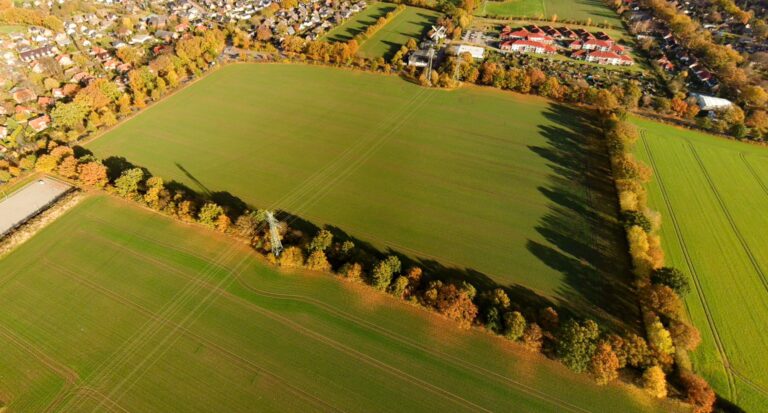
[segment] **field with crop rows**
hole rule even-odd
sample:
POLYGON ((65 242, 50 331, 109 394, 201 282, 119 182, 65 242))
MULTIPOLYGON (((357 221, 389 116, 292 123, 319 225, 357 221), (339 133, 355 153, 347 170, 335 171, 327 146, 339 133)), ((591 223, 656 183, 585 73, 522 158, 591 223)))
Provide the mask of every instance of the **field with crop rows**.
POLYGON ((768 405, 768 359, 764 355, 768 340, 764 327, 768 316, 768 214, 768 149, 713 137, 648 121, 636 120, 644 132, 637 148, 638 155, 654 169, 654 179, 650 187, 650 205, 662 213, 664 219, 662 236, 668 263, 685 271, 691 278, 693 290, 686 298, 687 309, 695 324, 702 332, 703 344, 693 355, 694 367, 710 381, 721 395, 748 411, 758 411, 768 405))
POLYGON ((622 27, 619 16, 612 10, 606 6, 602 0, 517 0, 495 1, 487 0, 478 7, 478 14, 482 15, 504 17, 522 17, 551 20, 556 16, 556 21, 577 21, 582 23, 601 24, 607 23, 614 27, 622 27))
POLYGON ((637 322, 637 305, 629 281, 623 234, 615 219, 616 201, 603 149, 592 139, 593 127, 581 112, 546 100, 479 88, 445 91, 421 88, 395 77, 301 65, 237 65, 222 69, 88 144, 99 157, 120 156, 167 179, 177 179, 200 191, 229 193, 256 207, 274 207, 320 226, 331 225, 383 251, 391 249, 404 253, 424 268, 485 287, 504 284, 526 300, 547 300, 585 315, 617 322, 637 322))
POLYGON ((374 3, 370 5, 364 10, 354 15, 342 24, 334 28, 323 37, 323 40, 334 42, 345 42, 350 40, 360 33, 364 32, 367 27, 375 23, 380 17, 384 17, 389 12, 395 10, 396 5, 382 2, 380 3, 374 3))
POLYGON ((427 33, 435 23, 440 13, 431 10, 412 7, 407 7, 404 11, 400 13, 370 38, 364 41, 361 45, 359 52, 361 56, 368 58, 384 57, 385 59, 389 58, 401 48, 410 38, 414 38, 417 42, 421 40, 423 34, 427 33))
POLYGON ((673 404, 652 402, 640 392, 617 385, 598 387, 585 375, 575 375, 557 363, 524 352, 508 342, 480 332, 457 330, 453 323, 362 286, 338 281, 327 275, 280 272, 266 266, 244 245, 201 227, 181 224, 123 201, 102 195, 90 197, 0 262, 0 301, 0 335, 4 344, 0 357, 0 403, 13 412, 148 411, 220 412, 285 411, 513 411, 522 406, 533 412, 641 411, 667 411, 673 404))

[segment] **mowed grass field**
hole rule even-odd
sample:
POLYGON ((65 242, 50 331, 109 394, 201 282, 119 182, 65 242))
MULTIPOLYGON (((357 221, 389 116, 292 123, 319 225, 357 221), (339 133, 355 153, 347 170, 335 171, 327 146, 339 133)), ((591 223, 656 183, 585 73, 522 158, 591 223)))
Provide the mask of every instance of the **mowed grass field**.
POLYGON ((748 411, 762 411, 768 403, 768 359, 764 354, 768 344, 765 326, 768 321, 768 258, 768 216, 764 213, 768 208, 768 149, 735 142, 647 121, 635 121, 646 132, 637 149, 639 157, 653 167, 655 175, 649 193, 651 207, 661 212, 664 221, 662 236, 668 263, 683 270, 690 276, 693 290, 686 298, 686 306, 695 324, 702 332, 703 344, 692 356, 694 367, 706 376, 721 395, 748 411))
POLYGON ((479 15, 497 16, 539 18, 550 19, 557 15, 558 21, 574 21, 585 22, 589 21, 593 24, 601 24, 605 22, 615 27, 622 27, 619 16, 600 0, 517 0, 495 1, 487 0, 478 9, 479 15))
POLYGON ((557 363, 523 352, 507 341, 479 332, 458 330, 447 320, 359 285, 351 285, 324 275, 279 273, 261 263, 247 247, 201 227, 184 225, 121 200, 101 195, 88 198, 0 262, 0 301, 0 335, 4 344, 0 357, 0 397, 11 412, 148 411, 218 412, 289 411, 517 411, 545 412, 626 411, 669 411, 675 404, 651 402, 641 391, 617 385, 598 387, 585 376, 573 374, 557 363))
POLYGON ((608 175, 604 148, 594 146, 589 121, 579 112, 544 100, 479 88, 444 91, 421 88, 396 77, 302 65, 236 65, 221 69, 86 145, 100 157, 121 156, 161 177, 180 181, 200 191, 226 191, 253 206, 283 210, 321 227, 329 224, 382 251, 392 249, 408 256, 424 268, 473 282, 478 287, 508 286, 525 299, 540 298, 596 318, 636 321, 637 305, 629 284, 624 237, 615 220, 616 198, 608 175))
POLYGON ((334 42, 345 42, 351 40, 358 34, 364 32, 367 27, 375 23, 380 18, 385 16, 388 12, 396 10, 396 4, 383 3, 374 3, 370 5, 364 10, 354 15, 342 24, 334 28, 323 37, 323 40, 334 42))
POLYGON ((441 14, 435 11, 413 7, 410 6, 396 16, 382 28, 376 32, 373 36, 362 43, 358 52, 362 56, 368 58, 373 58, 380 57, 389 58, 401 48, 410 38, 414 38, 417 42, 421 40, 423 34, 429 31, 441 14))

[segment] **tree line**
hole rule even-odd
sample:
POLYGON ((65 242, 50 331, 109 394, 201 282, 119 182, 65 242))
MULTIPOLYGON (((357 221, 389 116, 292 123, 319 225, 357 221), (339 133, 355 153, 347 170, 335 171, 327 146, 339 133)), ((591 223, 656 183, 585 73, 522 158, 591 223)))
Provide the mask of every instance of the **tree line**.
POLYGON ((654 364, 647 367, 642 376, 652 394, 662 397, 664 393, 652 383, 665 374, 677 373, 675 378, 682 387, 688 402, 692 404, 697 413, 711 412, 717 396, 705 381, 679 362, 687 359, 687 352, 695 349, 701 342, 699 331, 687 320, 681 296, 690 292, 688 277, 677 268, 665 266, 665 259, 659 234, 660 224, 660 215, 648 207, 646 187, 652 176, 652 170, 633 156, 632 148, 641 135, 636 126, 626 120, 627 113, 624 109, 600 110, 606 143, 609 149, 611 165, 618 197, 621 219, 625 229, 635 278, 634 283, 638 294, 649 345, 656 350, 657 357, 654 364))
POLYGON ((358 44, 362 44, 365 41, 370 38, 376 33, 389 23, 392 19, 401 13, 406 9, 406 5, 398 4, 394 10, 388 12, 383 16, 378 18, 375 23, 368 26, 366 28, 363 32, 356 34, 353 38, 358 44))

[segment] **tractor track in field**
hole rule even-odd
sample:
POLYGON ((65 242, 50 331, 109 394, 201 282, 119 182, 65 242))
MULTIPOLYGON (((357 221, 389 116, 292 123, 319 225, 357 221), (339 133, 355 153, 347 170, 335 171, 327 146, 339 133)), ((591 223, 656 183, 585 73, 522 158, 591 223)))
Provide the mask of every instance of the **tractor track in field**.
POLYGON ((715 342, 715 346, 717 350, 724 367, 729 389, 729 397, 733 398, 736 394, 735 384, 733 374, 723 341, 713 317, 709 304, 703 292, 702 284, 698 273, 692 259, 686 242, 682 234, 682 230, 673 208, 669 195, 649 144, 648 143, 645 129, 641 129, 641 139, 647 154, 660 189, 665 204, 675 231, 675 234, 695 285, 695 289, 700 302, 702 306, 715 342))
MULTIPOLYGON (((467 402, 465 406, 473 409, 487 410, 467 400, 412 376, 374 358, 342 344, 321 334, 307 328, 272 311, 268 310, 218 287, 199 280, 194 280, 189 276, 177 271, 179 275, 185 277, 198 284, 238 304, 262 314, 282 324, 287 324, 303 335, 312 337, 346 354, 360 359, 391 373, 396 377, 420 386, 428 390, 435 390, 450 399, 467 402)), ((230 351, 191 332, 187 328, 169 319, 159 316, 150 310, 112 291, 101 287, 102 292, 110 291, 113 298, 125 300, 125 304, 141 307, 141 311, 162 322, 166 325, 171 324, 219 350, 230 351)), ((249 362, 244 358, 238 355, 240 361, 249 362)), ((67 270, 70 275, 75 276, 71 271, 67 270)), ((59 270, 65 271, 60 265, 59 270)), ((232 352, 232 356, 238 356, 232 352)))
MULTIPOLYGON (((387 372, 400 379, 442 396, 446 399, 458 403, 471 410, 489 411, 489 410, 457 395, 407 373, 364 353, 356 350, 313 330, 307 328, 285 317, 257 305, 216 286, 182 273, 176 270, 179 275, 218 294, 259 313, 281 324, 286 325, 303 335, 313 338, 341 352, 387 372)), ((187 328, 169 319, 156 314, 147 308, 103 287, 99 287, 99 290, 106 294, 108 290, 115 300, 125 300, 124 303, 142 308, 142 312, 146 312, 153 318, 165 325, 171 324, 181 331, 186 332, 220 350, 229 351, 222 347, 191 333, 187 328)), ((50 262, 51 266, 57 268, 82 281, 87 282, 69 270, 50 262)), ((248 362, 246 358, 241 358, 241 362, 248 362)), ((94 288, 98 287, 91 283, 94 288)))
MULTIPOLYGON (((126 364, 129 358, 135 356, 137 351, 149 340, 160 334, 162 328, 166 326, 162 319, 154 324, 150 318, 129 338, 115 350, 112 357, 106 359, 94 369, 94 373, 84 379, 97 384, 115 376, 115 370, 126 364)), ((194 295, 200 292, 196 285, 192 283, 181 289, 161 308, 160 312, 168 317, 177 315, 183 310, 182 306, 187 305, 194 295)), ((112 388, 107 396, 111 398, 111 393, 124 384, 157 350, 157 346, 139 361, 135 366, 117 385, 112 388)), ((67 411, 73 409, 85 400, 75 393, 72 398, 68 399, 62 410, 67 411)), ((210 293, 184 316, 183 322, 187 321, 210 297, 210 293)), ((227 260, 234 256, 234 251, 226 251, 216 257, 215 262, 227 260)), ((213 276, 211 267, 204 267, 198 274, 205 279, 213 276)), ((175 329, 161 339, 161 345, 172 336, 176 330, 175 329)), ((239 267, 246 259, 244 258, 234 267, 233 271, 239 267)), ((117 249, 112 257, 120 253, 117 249)))
POLYGON ((118 293, 80 276, 73 271, 60 265, 55 264, 49 261, 47 265, 65 274, 79 284, 83 285, 121 303, 133 308, 155 320, 175 325, 186 335, 210 347, 219 351, 223 355, 233 361, 240 363, 248 368, 252 373, 263 374, 269 377, 287 388, 293 393, 300 397, 336 411, 339 409, 334 408, 321 399, 309 394, 294 386, 287 380, 269 370, 258 365, 246 358, 214 342, 203 336, 193 332, 188 328, 179 325, 175 322, 167 318, 164 318, 145 306, 118 293))
POLYGON ((746 157, 746 152, 740 152, 739 155, 744 164, 747 168, 756 181, 761 187, 764 193, 768 196, 768 187, 759 175, 752 165, 751 165, 746 157))
POLYGON ((758 275, 767 293, 768 291, 768 280, 760 265, 742 232, 738 228, 732 215, 715 184, 699 155, 692 143, 688 141, 688 145, 691 152, 696 160, 704 175, 712 192, 715 196, 734 233, 742 246, 755 271, 758 275))
POLYGON ((22 338, 4 326, 0 325, 0 336, 4 337, 9 342, 21 350, 31 355, 33 359, 38 361, 65 380, 68 385, 76 383, 80 378, 76 372, 45 353, 33 344, 22 338))
MULTIPOLYGON (((312 305, 361 327, 374 331, 413 348, 421 350, 437 358, 452 361, 455 365, 473 372, 493 381, 505 383, 524 393, 562 408, 577 412, 589 412, 587 410, 560 399, 555 398, 534 388, 472 363, 467 362, 443 352, 427 348, 410 339, 357 317, 310 297, 288 294, 269 292, 257 289, 247 284, 240 276, 234 277, 241 286, 253 293, 275 299, 288 300, 288 299, 312 305)), ((97 235, 100 239, 119 247, 124 248, 124 251, 138 258, 155 264, 186 279, 213 287, 201 280, 195 280, 187 274, 174 267, 156 259, 153 259, 97 235)), ((135 235, 136 237, 144 239, 151 243, 194 257, 219 268, 226 270, 224 266, 210 261, 209 259, 193 251, 153 239, 135 235)), ((261 307, 231 292, 224 290, 221 294, 233 301, 243 301, 250 306, 261 307)), ((144 308, 150 314, 151 310, 144 308)), ((111 224, 103 220, 106 225, 111 224)))

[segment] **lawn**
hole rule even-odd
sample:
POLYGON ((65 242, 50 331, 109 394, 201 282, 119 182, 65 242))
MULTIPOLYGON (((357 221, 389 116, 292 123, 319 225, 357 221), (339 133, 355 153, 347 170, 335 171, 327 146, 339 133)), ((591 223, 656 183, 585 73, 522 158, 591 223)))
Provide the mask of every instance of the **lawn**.
POLYGON ((373 3, 364 10, 354 15, 342 24, 334 28, 325 35, 322 40, 334 42, 345 42, 350 40, 360 33, 364 32, 367 27, 375 23, 380 18, 385 16, 389 12, 395 10, 396 5, 389 3, 373 3))
POLYGON ((381 250, 394 249, 434 271, 473 282, 477 287, 508 286, 525 299, 539 298, 603 319, 615 316, 635 321, 636 299, 627 286, 629 278, 623 234, 615 221, 615 199, 602 147, 596 146, 588 121, 580 112, 542 99, 476 87, 450 91, 421 88, 397 77, 303 65, 236 65, 221 69, 87 145, 100 157, 121 156, 161 177, 178 180, 201 191, 227 192, 255 206, 277 208, 321 226, 332 225, 381 250))
POLYGON ((18 25, 4 25, 0 24, 0 34, 6 34, 16 32, 22 32, 26 31, 26 26, 18 25))
POLYGON ((768 359, 763 355, 768 345, 768 338, 764 330, 768 317, 768 244, 764 241, 768 229, 768 216, 763 213, 768 207, 768 150, 761 148, 647 121, 636 121, 645 131, 645 137, 638 145, 638 155, 653 167, 655 174, 649 196, 652 208, 660 211, 664 219, 662 236, 668 263, 684 270, 691 278, 693 290, 686 298, 686 305, 691 318, 702 333, 703 344, 693 355, 694 367, 710 381, 721 395, 748 411, 758 411, 768 405, 768 359))
POLYGON ((517 0, 495 1, 487 0, 478 7, 478 14, 485 16, 514 17, 524 17, 549 20, 556 16, 558 22, 576 22, 596 24, 602 24, 607 23, 614 27, 623 27, 618 15, 604 4, 603 0, 517 0))
POLYGON ((0 398, 10 411, 182 411, 186 412, 319 411, 521 411, 541 412, 634 411, 670 411, 675 405, 650 401, 641 391, 620 385, 597 387, 584 375, 576 375, 546 358, 524 353, 513 344, 478 331, 459 331, 447 320, 364 287, 341 282, 326 275, 281 273, 261 263, 247 247, 201 227, 185 225, 103 194, 90 197, 0 262, 1 335, 4 345, 0 358, 0 398))
POLYGON ((373 58, 380 57, 389 58, 399 50, 411 37, 419 41, 422 37, 422 35, 429 31, 441 14, 435 11, 413 7, 407 7, 404 11, 400 13, 370 38, 363 42, 359 50, 360 55, 367 58, 373 58))

